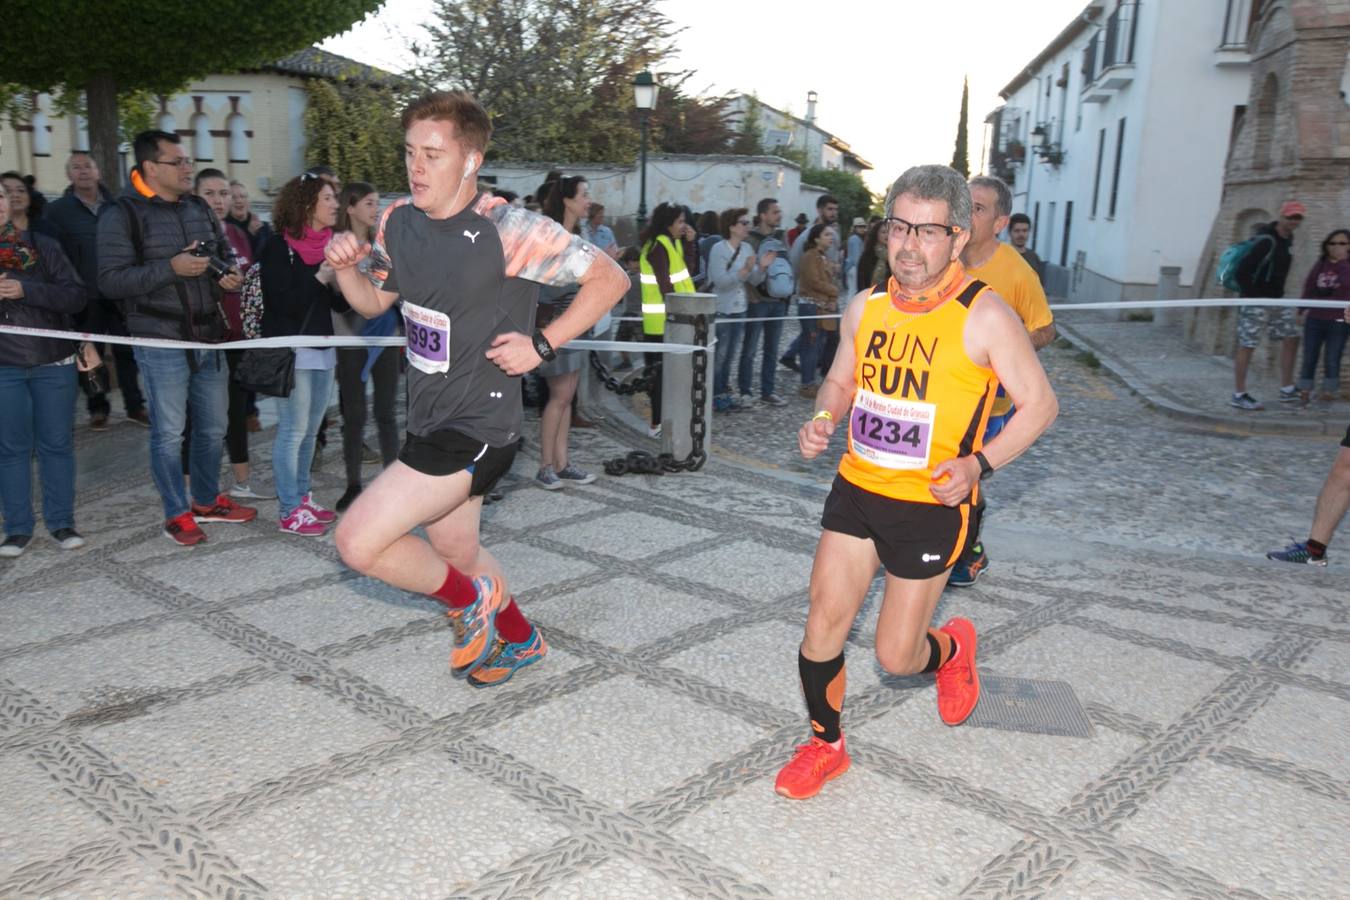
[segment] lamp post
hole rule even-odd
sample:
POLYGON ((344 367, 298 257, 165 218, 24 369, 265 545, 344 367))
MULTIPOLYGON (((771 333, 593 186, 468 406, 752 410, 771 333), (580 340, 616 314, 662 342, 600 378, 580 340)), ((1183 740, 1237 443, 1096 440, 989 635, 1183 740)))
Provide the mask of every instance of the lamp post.
POLYGON ((647 216, 646 193, 646 176, 649 116, 656 105, 659 86, 650 72, 645 70, 636 75, 633 84, 635 107, 639 112, 641 129, 640 172, 640 196, 636 219, 637 229, 640 234, 645 227, 647 216))

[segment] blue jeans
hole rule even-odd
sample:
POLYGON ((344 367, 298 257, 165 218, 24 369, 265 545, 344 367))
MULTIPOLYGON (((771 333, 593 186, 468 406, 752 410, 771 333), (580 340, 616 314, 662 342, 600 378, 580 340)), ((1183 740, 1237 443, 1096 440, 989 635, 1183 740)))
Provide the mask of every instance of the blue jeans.
POLYGON ((311 466, 317 434, 331 395, 334 382, 334 369, 295 369, 295 386, 289 397, 277 399, 278 421, 272 459, 275 487, 278 494, 280 516, 284 518, 300 505, 311 488, 311 466))
POLYGON ((763 399, 774 393, 779 344, 783 328, 783 317, 786 311, 786 304, 782 301, 763 301, 750 304, 746 314, 747 318, 779 317, 776 321, 760 322, 747 322, 738 369, 738 386, 741 394, 752 394, 754 357, 762 334, 764 347, 761 363, 760 395, 763 399))
MULTIPOLYGON (((799 361, 802 386, 809 385, 817 381, 817 368, 819 356, 820 338, 819 319, 800 319, 799 361)), ((799 299, 797 316, 816 316, 818 308, 815 303, 799 299)))
POLYGON ((144 387, 150 419, 150 461, 152 478, 160 494, 166 519, 171 519, 189 511, 189 496, 184 484, 181 456, 184 430, 191 412, 190 457, 191 501, 202 506, 213 506, 219 494, 219 474, 227 423, 229 371, 223 351, 162 349, 137 346, 134 350, 144 387), (196 372, 188 364, 188 354, 193 356, 196 372))
POLYGON ((1341 358, 1350 332, 1350 325, 1343 321, 1319 319, 1308 316, 1304 324, 1304 352, 1302 366, 1297 385, 1301 391, 1311 391, 1314 385, 1319 352, 1324 353, 1324 371, 1323 390, 1332 394, 1339 390, 1341 358))
POLYGON ((0 454, 0 504, 3 508, 4 530, 5 535, 32 535, 35 523, 32 505, 32 457, 36 448, 42 485, 44 524, 52 532, 74 526, 75 461, 73 438, 73 426, 77 384, 76 366, 72 364, 29 367, 0 366, 0 454))
POLYGON ((724 396, 728 393, 732 360, 739 351, 746 325, 742 320, 747 316, 745 312, 738 313, 719 314, 716 328, 717 346, 715 352, 714 396, 724 396))

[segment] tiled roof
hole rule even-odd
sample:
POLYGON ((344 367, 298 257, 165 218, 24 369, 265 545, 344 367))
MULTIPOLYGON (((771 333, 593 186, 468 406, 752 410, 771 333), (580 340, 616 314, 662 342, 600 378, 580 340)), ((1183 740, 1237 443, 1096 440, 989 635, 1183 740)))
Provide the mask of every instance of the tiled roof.
POLYGON ((291 54, 274 62, 265 64, 261 68, 286 74, 308 77, 318 77, 334 79, 349 79, 385 85, 394 85, 404 80, 402 77, 319 48, 311 46, 291 54))

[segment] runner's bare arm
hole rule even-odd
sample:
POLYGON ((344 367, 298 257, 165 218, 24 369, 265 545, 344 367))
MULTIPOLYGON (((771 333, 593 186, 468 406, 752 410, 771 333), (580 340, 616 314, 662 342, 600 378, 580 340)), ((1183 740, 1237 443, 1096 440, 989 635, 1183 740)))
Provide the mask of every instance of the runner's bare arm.
POLYGON ((352 232, 345 232, 334 237, 325 250, 325 258, 335 271, 339 290, 352 309, 366 318, 375 318, 389 308, 397 299, 398 295, 378 289, 356 266, 370 255, 371 245, 360 241, 352 232))
POLYGON ((854 394, 855 350, 854 339, 869 291, 861 291, 849 301, 840 324, 840 337, 834 360, 817 394, 815 406, 817 413, 828 412, 830 417, 812 418, 801 427, 798 435, 799 449, 804 459, 813 459, 825 450, 836 425, 848 412, 854 394))
POLYGON ((966 329, 967 351, 975 362, 987 361, 1018 410, 1000 434, 983 447, 983 453, 996 470, 1021 455, 1054 422, 1058 412, 1058 401, 1020 320, 1000 299, 987 294, 977 299, 966 329))
POLYGON ((621 301, 629 289, 631 280, 623 270, 610 256, 597 254, 591 264, 577 282, 581 288, 566 311, 542 330, 551 345, 556 349, 583 334, 621 301))
POLYGON ((1057 336, 1057 330, 1054 324, 1052 323, 1031 332, 1030 337, 1033 347, 1037 351, 1042 349, 1054 341, 1057 336))

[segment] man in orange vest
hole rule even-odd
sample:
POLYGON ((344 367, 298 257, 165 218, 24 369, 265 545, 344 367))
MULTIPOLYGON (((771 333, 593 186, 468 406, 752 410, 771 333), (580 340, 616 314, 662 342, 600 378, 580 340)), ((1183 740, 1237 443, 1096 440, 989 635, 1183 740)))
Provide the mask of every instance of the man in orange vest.
POLYGON ((813 734, 778 775, 774 790, 791 799, 809 798, 850 765, 840 724, 845 685, 844 646, 879 564, 885 568, 885 589, 876 630, 876 657, 891 674, 936 673, 939 717, 956 726, 972 713, 979 697, 974 624, 956 617, 937 630, 928 627, 951 569, 970 539, 971 514, 983 480, 1024 452, 1054 420, 1059 406, 1021 320, 990 288, 966 274, 959 257, 969 237, 972 199, 964 179, 947 166, 921 166, 906 171, 892 187, 888 202, 888 258, 893 275, 884 291, 857 294, 843 316, 838 354, 816 398, 816 415, 799 429, 799 447, 806 460, 823 453, 837 425, 847 431, 847 447, 822 515, 822 530, 810 582, 810 608, 798 663, 813 734), (996 438, 983 445, 984 432, 1000 383, 1021 411, 996 438))

